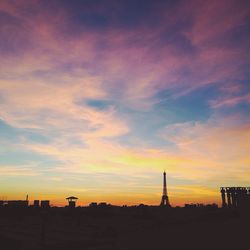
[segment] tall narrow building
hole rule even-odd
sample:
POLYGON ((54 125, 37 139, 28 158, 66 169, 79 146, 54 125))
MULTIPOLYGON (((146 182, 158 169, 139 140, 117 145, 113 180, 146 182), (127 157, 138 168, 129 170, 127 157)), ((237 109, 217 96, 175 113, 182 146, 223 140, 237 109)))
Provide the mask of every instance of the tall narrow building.
POLYGON ((162 194, 161 204, 159 205, 167 207, 171 207, 171 205, 170 205, 167 193, 167 189, 166 178, 166 173, 164 170, 163 177, 163 196, 162 194))

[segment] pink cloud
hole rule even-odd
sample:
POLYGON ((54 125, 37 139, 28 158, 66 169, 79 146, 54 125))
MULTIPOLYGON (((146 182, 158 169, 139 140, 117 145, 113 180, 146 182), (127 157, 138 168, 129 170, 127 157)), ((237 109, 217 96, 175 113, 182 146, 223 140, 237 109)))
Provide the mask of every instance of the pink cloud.
MULTIPOLYGON (((30 18, 22 15, 20 4, 4 4, 2 8, 23 21, 20 30, 15 29, 13 35, 18 37, 26 30, 25 35, 30 43, 30 48, 18 56, 6 56, 1 65, 3 75, 22 76, 26 77, 36 71, 58 71, 63 75, 63 65, 73 65, 73 69, 69 74, 75 74, 82 78, 93 70, 109 96, 114 99, 119 91, 119 101, 132 107, 144 108, 148 109, 155 103, 154 95, 163 90, 177 88, 176 97, 187 93, 201 86, 238 76, 242 73, 240 69, 241 64, 239 59, 244 48, 228 48, 215 42, 221 37, 217 34, 226 33, 244 22, 247 12, 244 8, 239 8, 237 13, 232 12, 235 2, 214 1, 207 3, 203 1, 190 1, 187 6, 185 2, 175 8, 176 12, 167 14, 160 10, 163 26, 155 27, 148 26, 127 30, 109 29, 104 32, 99 32, 89 29, 83 25, 82 30, 77 36, 71 36, 63 32, 63 27, 69 26, 69 16, 66 9, 59 8, 55 14, 50 11, 39 11, 30 18), (188 53, 188 48, 186 54, 176 48, 176 44, 161 41, 163 34, 171 33, 177 22, 188 18, 192 21, 191 26, 180 28, 180 34, 187 39, 196 51, 194 55, 188 53), (181 72, 189 71, 188 77, 181 72), (103 49, 101 43, 107 44, 103 49), (221 14, 221 8, 226 7, 221 14), (212 39, 215 43, 209 43, 212 39)), ((56 80, 62 81, 57 72, 56 80)), ((62 80, 67 82, 66 77, 62 80)))
POLYGON ((222 94, 237 94, 242 90, 242 86, 240 84, 234 83, 232 84, 228 84, 220 87, 220 90, 222 94))
POLYGON ((210 106, 213 108, 230 107, 232 107, 242 103, 249 104, 250 102, 250 94, 246 94, 241 96, 225 97, 215 100, 211 100, 210 102, 210 106))

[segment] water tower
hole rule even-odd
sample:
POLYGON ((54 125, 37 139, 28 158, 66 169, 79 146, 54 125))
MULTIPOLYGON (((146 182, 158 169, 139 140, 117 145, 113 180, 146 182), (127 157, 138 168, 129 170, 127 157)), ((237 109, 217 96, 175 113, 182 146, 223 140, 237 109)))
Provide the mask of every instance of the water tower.
POLYGON ((69 197, 65 199, 67 199, 69 204, 68 207, 73 208, 75 208, 76 202, 76 200, 79 198, 72 196, 69 197))

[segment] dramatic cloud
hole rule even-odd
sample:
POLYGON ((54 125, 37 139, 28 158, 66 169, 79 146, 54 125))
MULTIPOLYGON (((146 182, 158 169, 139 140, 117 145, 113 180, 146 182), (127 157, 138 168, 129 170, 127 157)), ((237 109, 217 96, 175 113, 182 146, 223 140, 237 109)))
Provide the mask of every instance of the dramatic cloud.
POLYGON ((37 195, 53 199, 56 204, 61 204, 67 191, 85 195, 84 205, 92 199, 117 203, 159 203, 161 192, 161 173, 165 168, 168 174, 170 195, 174 204, 184 204, 185 200, 207 202, 218 201, 217 190, 220 185, 245 185, 249 176, 249 106, 250 102, 249 73, 250 60, 249 56, 249 1, 226 0, 222 1, 105 1, 57 1, 24 0, 20 1, 1 1, 0 8, 0 174, 5 181, 0 184, 4 194, 14 196, 13 187, 20 186, 18 194, 26 194, 29 186, 34 186, 33 196, 37 195), (44 187, 38 186, 39 181, 44 187))

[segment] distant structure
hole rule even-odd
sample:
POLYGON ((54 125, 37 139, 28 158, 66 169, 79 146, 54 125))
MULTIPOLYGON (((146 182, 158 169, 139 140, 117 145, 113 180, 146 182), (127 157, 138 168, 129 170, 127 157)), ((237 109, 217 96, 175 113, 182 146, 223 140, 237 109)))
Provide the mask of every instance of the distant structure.
POLYGON ((99 202, 101 203, 93 202, 89 204, 89 207, 94 208, 105 208, 113 206, 114 205, 109 204, 105 202, 99 202))
POLYGON ((234 208, 250 206, 250 187, 222 187, 220 188, 222 203, 222 207, 234 208))
POLYGON ((163 193, 160 206, 171 207, 171 205, 170 205, 167 193, 167 189, 166 178, 166 173, 164 170, 163 177, 163 193))
POLYGON ((89 207, 97 207, 98 206, 97 202, 91 202, 89 205, 89 207))
POLYGON ((28 207, 28 201, 26 200, 8 200, 7 202, 7 206, 9 207, 18 208, 28 207))
POLYGON ((110 206, 110 205, 105 202, 101 202, 97 205, 100 207, 104 208, 110 206))
POLYGON ((26 199, 24 200, 10 200, 2 201, 1 204, 8 207, 15 208, 21 208, 28 207, 29 204, 28 195, 26 195, 26 199))
POLYGON ((185 204, 185 206, 183 207, 190 209, 191 207, 191 209, 195 208, 199 208, 200 210, 200 208, 207 209, 217 209, 218 207, 218 205, 214 203, 210 204, 206 204, 198 203, 195 204, 193 203, 189 204, 185 204))
POLYGON ((38 200, 34 200, 33 206, 35 207, 39 207, 40 205, 40 201, 38 200))
POLYGON ((78 198, 73 196, 69 196, 71 197, 65 198, 67 199, 69 204, 68 207, 73 208, 75 208, 76 202, 78 198))
POLYGON ((48 200, 41 200, 41 208, 50 208, 50 201, 48 200))

